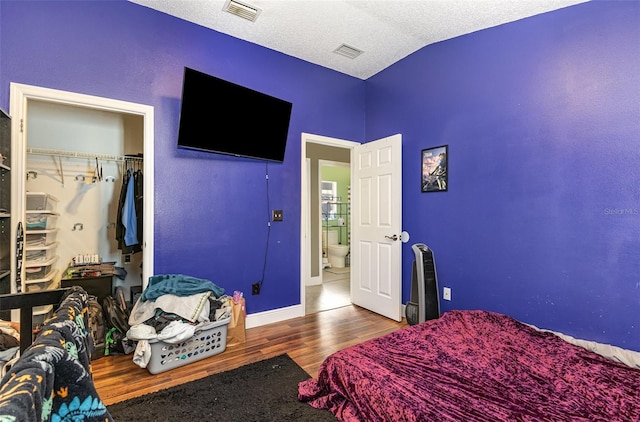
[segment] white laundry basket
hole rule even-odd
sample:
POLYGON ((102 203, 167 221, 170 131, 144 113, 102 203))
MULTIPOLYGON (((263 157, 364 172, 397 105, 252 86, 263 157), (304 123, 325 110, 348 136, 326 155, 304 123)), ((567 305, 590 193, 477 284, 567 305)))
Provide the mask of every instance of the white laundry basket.
POLYGON ((205 329, 198 331, 189 339, 179 343, 172 344, 156 339, 149 340, 151 351, 151 356, 146 368, 151 374, 155 374, 186 365, 190 363, 221 353, 226 349, 227 333, 227 327, 232 318, 228 318, 208 324, 205 329))

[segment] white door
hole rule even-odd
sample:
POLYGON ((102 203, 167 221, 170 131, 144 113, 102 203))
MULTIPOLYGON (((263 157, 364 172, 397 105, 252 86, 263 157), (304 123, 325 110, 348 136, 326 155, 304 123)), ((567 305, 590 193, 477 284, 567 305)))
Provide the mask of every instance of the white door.
POLYGON ((401 135, 399 134, 357 146, 352 153, 352 201, 354 205, 352 213, 351 276, 351 297, 353 303, 394 320, 401 321, 401 243, 402 219, 402 166, 401 135))

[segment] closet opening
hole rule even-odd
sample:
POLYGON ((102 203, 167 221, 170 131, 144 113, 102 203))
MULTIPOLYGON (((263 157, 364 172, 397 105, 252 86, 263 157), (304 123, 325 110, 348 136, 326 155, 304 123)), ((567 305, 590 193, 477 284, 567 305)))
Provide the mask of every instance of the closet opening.
MULTIPOLYGON (((15 267, 14 291, 32 291, 101 282, 98 294, 115 296, 117 287, 126 301, 132 301, 135 292, 143 290, 153 267, 153 191, 152 187, 153 141, 153 109, 148 106, 36 87, 12 84, 11 98, 12 116, 17 129, 12 131, 16 173, 12 185, 12 226, 21 223, 25 227, 24 251, 13 250, 14 256, 22 256, 22 268, 15 267), (82 284, 74 277, 83 277, 82 284), (112 284, 104 288, 103 283, 112 284)), ((34 324, 40 314, 46 316, 48 309, 34 309, 34 324)))

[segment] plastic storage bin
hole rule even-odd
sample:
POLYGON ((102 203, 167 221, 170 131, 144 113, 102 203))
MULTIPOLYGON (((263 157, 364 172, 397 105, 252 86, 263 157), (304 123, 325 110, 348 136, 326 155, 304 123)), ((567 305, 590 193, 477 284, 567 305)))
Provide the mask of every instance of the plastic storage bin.
POLYGON ((226 349, 227 327, 231 319, 230 317, 226 319, 208 324, 205 329, 196 332, 193 337, 181 343, 171 344, 155 339, 149 340, 151 351, 151 356, 146 369, 152 374, 155 374, 186 365, 223 352, 226 349))
POLYGON ((33 262, 25 261, 25 282, 33 281, 44 278, 50 273, 52 269, 52 265, 58 260, 58 256, 54 256, 53 258, 47 261, 41 262, 33 262))
POLYGON ((25 284, 28 290, 29 291, 33 291, 46 290, 54 288, 58 288, 59 281, 56 277, 58 271, 52 268, 47 274, 40 278, 32 278, 28 280, 25 280, 25 284), (30 285, 33 287, 29 290, 30 285))
POLYGON ((55 278, 58 271, 54 270, 41 279, 27 281, 25 284, 26 292, 35 292, 55 289, 60 287, 60 280, 55 278))
POLYGON ((58 203, 58 199, 51 195, 41 192, 26 192, 26 210, 42 210, 55 211, 58 203))
POLYGON ((48 246, 55 242, 58 234, 58 229, 49 229, 47 230, 31 230, 25 233, 26 236, 25 248, 48 246))
POLYGON ((59 214, 51 211, 26 211, 26 230, 42 230, 55 228, 55 227, 59 214))
POLYGON ((49 245, 38 247, 29 247, 28 244, 25 250, 25 257, 26 261, 31 263, 38 262, 45 262, 51 259, 55 256, 56 248, 59 243, 56 242, 49 245))

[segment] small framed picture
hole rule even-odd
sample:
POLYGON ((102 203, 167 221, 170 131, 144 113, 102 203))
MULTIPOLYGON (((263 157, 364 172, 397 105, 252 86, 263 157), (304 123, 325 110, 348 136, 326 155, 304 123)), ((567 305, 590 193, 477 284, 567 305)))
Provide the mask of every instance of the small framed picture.
POLYGON ((436 192, 447 191, 448 187, 448 144, 436 147, 423 149, 421 153, 421 192, 436 192))

